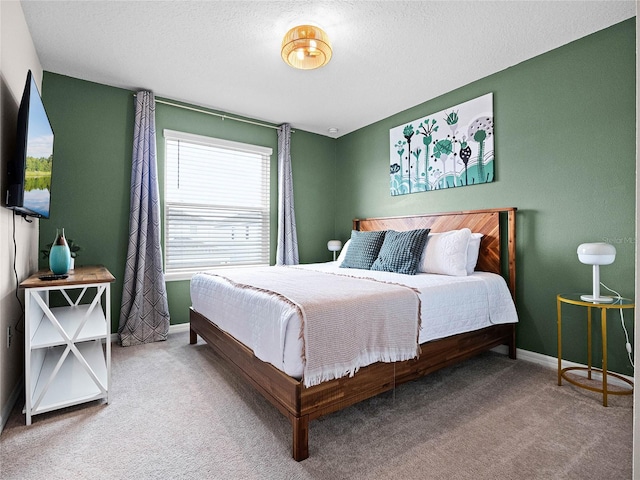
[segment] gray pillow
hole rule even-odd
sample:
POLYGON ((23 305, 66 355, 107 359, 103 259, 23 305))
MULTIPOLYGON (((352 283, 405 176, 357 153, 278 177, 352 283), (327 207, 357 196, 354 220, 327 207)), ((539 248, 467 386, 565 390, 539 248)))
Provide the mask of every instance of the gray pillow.
POLYGON ((377 258, 371 266, 371 270, 385 271, 413 275, 415 275, 430 229, 418 229, 416 230, 406 231, 400 232, 391 230, 386 233, 383 244, 377 258))
POLYGON ((353 230, 351 236, 351 240, 350 244, 340 268, 353 268, 369 270, 371 266, 377 257, 385 237, 385 231, 359 231, 353 230))

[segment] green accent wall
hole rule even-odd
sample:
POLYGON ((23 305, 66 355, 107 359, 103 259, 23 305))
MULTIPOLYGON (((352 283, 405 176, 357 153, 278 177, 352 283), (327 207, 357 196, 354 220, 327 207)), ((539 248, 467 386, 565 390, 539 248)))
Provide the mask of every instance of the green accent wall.
MULTIPOLYGON (((557 354, 556 295, 563 292, 588 292, 591 288, 591 267, 578 262, 576 248, 582 242, 608 241, 616 246, 617 256, 614 264, 601 267, 601 281, 626 297, 634 298, 635 201, 635 78, 635 22, 634 18, 482 79, 337 139, 337 194, 336 226, 337 238, 348 239, 352 218, 425 213, 499 207, 517 207, 517 304, 520 320, 517 330, 518 348, 553 356, 557 354), (489 92, 494 94, 496 180, 492 183, 391 197, 389 191, 389 129, 480 96, 489 92)), ((570 307, 563 315, 564 358, 586 364, 586 312, 570 307)), ((609 366, 616 372, 633 375, 626 353, 619 315, 617 311, 608 314, 609 366)), ((595 366, 601 363, 599 322, 594 322, 595 366)), ((632 336, 632 313, 624 315, 632 336)))
MULTIPOLYGON (((578 262, 576 248, 582 242, 607 241, 617 246, 616 263, 601 268, 601 280, 628 298, 634 297, 635 199, 635 19, 631 19, 421 104, 335 140, 299 130, 292 135, 292 155, 297 224, 301 263, 331 260, 326 244, 330 238, 348 239, 353 218, 513 206, 517 207, 517 303, 520 319, 517 331, 517 347, 552 356, 556 354, 556 293, 591 290, 591 267, 578 262), (392 197, 389 192, 389 129, 490 92, 494 93, 496 180, 492 183, 392 197)), ((51 220, 40 221, 40 248, 53 240, 56 227, 65 227, 66 234, 83 247, 78 264, 104 263, 118 278, 112 289, 113 331, 117 330, 128 235, 129 191, 133 130, 133 92, 46 72, 43 81, 43 97, 56 134, 51 220)), ((158 104, 156 113, 161 191, 164 153, 162 132, 164 128, 273 147, 272 161, 272 260, 275 256, 277 161, 277 132, 270 129, 158 104)), ((586 364, 586 329, 583 311, 568 307, 564 319, 564 358, 586 364)), ((609 366, 613 370, 631 376, 618 315, 609 314, 609 366)), ((188 321, 189 291, 188 280, 167 283, 172 325, 188 321)), ((594 345, 599 345, 600 333, 595 322, 594 345)), ((596 346, 593 362, 598 365, 601 357, 596 346)), ((632 334, 630 311, 626 321, 632 334)))
MULTIPOLYGON (((117 278, 112 287, 112 331, 117 332, 122 294, 123 280, 128 241, 129 201, 134 114, 134 92, 85 81, 45 71, 43 82, 43 97, 55 134, 51 218, 40 222, 40 248, 53 241, 57 227, 64 227, 66 235, 83 248, 76 260, 78 264, 104 264, 117 278)), ((334 177, 335 139, 296 130, 291 139, 292 163, 300 258, 303 263, 331 260, 325 242, 334 236, 335 182, 334 177)), ((157 153, 161 198, 164 190, 164 146, 163 129, 171 129, 273 148, 271 176, 273 212, 271 216, 272 264, 275 259, 277 224, 277 130, 217 117, 157 103, 156 117, 157 153)), ((187 322, 190 302, 188 281, 171 281, 166 283, 172 325, 187 322)), ((47 261, 40 259, 40 267, 47 267, 47 261)))
MULTIPOLYGON (((128 237, 129 193, 134 122, 133 97, 128 91, 45 72, 43 76, 42 96, 55 134, 51 195, 51 219, 40 220, 40 250, 55 239, 56 227, 64 227, 66 236, 82 247, 76 259, 78 265, 104 264, 117 279, 111 286, 112 331, 117 331, 128 237)), ((48 267, 47 261, 40 258, 40 267, 48 267)))

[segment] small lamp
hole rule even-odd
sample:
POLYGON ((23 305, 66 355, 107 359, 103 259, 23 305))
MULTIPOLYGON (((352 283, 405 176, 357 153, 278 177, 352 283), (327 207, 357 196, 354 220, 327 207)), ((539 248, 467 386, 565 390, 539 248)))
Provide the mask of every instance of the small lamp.
POLYGON ((589 264, 593 266, 593 272, 592 295, 581 295, 581 299, 585 301, 601 303, 609 303, 613 301, 613 297, 602 297, 600 294, 600 283, 599 266, 612 264, 615 260, 616 250, 614 246, 603 242, 598 242, 594 243, 586 243, 579 245, 577 252, 580 263, 589 264))
POLYGON ((336 259, 336 252, 342 249, 342 242, 339 240, 330 240, 327 244, 327 246, 328 250, 333 252, 333 261, 337 260, 336 259))

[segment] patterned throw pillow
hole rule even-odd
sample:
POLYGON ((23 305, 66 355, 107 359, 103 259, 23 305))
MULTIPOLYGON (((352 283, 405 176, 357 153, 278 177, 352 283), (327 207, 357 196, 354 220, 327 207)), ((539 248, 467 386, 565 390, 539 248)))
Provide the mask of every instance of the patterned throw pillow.
POLYGON ((340 264, 340 268, 353 268, 369 270, 371 266, 377 257, 385 237, 385 231, 359 231, 353 230, 351 236, 350 243, 343 262, 340 264))
POLYGON ((386 233, 383 244, 377 258, 371 267, 371 270, 385 271, 413 275, 415 274, 426 242, 429 229, 419 229, 415 230, 399 232, 391 230, 386 233))

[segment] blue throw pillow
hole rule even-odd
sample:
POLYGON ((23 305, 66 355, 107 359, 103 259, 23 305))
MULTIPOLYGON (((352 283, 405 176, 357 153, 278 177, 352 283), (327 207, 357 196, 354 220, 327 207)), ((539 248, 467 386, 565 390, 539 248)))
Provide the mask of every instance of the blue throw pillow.
POLYGON ((351 236, 351 240, 350 244, 340 268, 353 268, 369 270, 371 266, 377 257, 385 237, 385 231, 359 231, 353 230, 351 236))
POLYGON ((377 258, 371 266, 371 270, 385 271, 411 275, 415 275, 427 240, 429 229, 418 229, 416 230, 406 231, 400 232, 391 230, 386 233, 383 244, 377 258))

